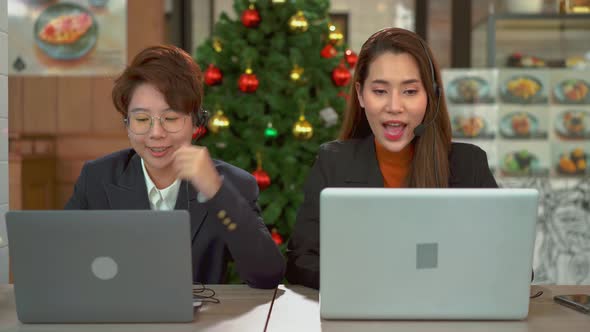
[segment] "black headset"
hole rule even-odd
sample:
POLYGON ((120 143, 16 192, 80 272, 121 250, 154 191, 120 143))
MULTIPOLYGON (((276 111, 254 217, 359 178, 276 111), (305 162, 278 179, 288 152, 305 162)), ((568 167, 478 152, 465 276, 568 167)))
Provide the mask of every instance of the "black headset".
POLYGON ((197 110, 197 111, 192 113, 192 115, 193 125, 198 127, 201 126, 205 126, 207 123, 209 119, 209 112, 201 107, 197 110))
MULTIPOLYGON (((201 107, 199 107, 199 109, 191 113, 191 117, 193 126, 198 127, 206 126, 209 119, 209 112, 201 107)), ((201 132, 200 130, 199 135, 192 140, 199 140, 202 134, 202 130, 201 132)))
MULTIPOLYGON (((429 122, 421 124, 414 128, 414 135, 418 137, 422 136, 427 128, 427 127, 432 125, 435 121, 438 115, 439 111, 441 92, 436 80, 433 63, 430 57, 427 49, 423 42, 419 39, 420 44, 422 47, 429 63, 430 70, 433 87, 436 97, 436 106, 435 113, 433 117, 429 122)), ((433 162, 436 185, 439 183, 437 166, 436 157, 436 135, 433 141, 433 162)), ((436 126, 431 127, 436 131, 436 126)))

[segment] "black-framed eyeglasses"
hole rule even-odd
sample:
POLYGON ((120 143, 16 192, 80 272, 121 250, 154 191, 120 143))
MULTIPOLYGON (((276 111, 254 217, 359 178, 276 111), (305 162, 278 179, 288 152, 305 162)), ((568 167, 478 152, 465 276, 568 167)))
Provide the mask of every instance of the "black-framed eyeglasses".
POLYGON ((141 135, 148 133, 153 126, 156 119, 160 121, 160 124, 165 131, 169 133, 175 133, 182 130, 188 117, 186 114, 172 110, 163 111, 160 116, 151 116, 148 112, 138 111, 129 113, 124 121, 128 129, 134 134, 141 135))

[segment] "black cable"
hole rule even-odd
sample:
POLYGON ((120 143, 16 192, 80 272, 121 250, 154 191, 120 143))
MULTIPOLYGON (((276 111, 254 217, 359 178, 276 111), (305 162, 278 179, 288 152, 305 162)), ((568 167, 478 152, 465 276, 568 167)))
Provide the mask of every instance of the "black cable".
POLYGON ((193 284, 192 294, 193 298, 193 300, 198 300, 202 302, 214 303, 219 304, 220 300, 214 296, 216 295, 216 294, 214 290, 210 288, 206 288, 204 284, 199 282, 200 283, 193 284), (195 287, 199 287, 200 288, 195 288, 195 287))

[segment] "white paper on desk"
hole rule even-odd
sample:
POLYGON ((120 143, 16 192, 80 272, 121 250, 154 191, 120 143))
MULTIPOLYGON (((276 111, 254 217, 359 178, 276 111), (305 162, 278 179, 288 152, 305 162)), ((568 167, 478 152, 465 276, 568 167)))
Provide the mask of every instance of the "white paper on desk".
POLYGON ((193 302, 193 307, 198 307, 202 306, 202 301, 194 299, 193 302))

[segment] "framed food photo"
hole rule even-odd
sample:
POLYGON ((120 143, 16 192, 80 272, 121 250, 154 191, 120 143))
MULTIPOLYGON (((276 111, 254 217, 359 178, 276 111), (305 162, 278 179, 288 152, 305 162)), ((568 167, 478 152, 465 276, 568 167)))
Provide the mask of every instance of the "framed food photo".
POLYGON ((582 177, 590 175, 590 168, 588 164, 590 161, 590 141, 580 141, 576 142, 553 142, 551 146, 552 165, 552 174, 557 177, 582 177))
POLYGON ((499 175, 511 177, 544 177, 550 175, 550 147, 547 141, 518 141, 500 140, 498 143, 498 163, 499 175))
POLYGON ((536 69, 534 70, 516 70, 502 69, 498 75, 498 93, 502 103, 523 105, 530 104, 548 104, 549 83, 550 84, 548 71, 536 69))
POLYGON ((545 105, 500 105, 498 117, 499 118, 498 127, 499 136, 504 139, 515 140, 549 139, 549 107, 545 105))
POLYGON ((492 106, 475 106, 453 105, 449 104, 449 113, 451 122, 453 138, 462 139, 471 139, 492 140, 495 138, 497 130, 497 113, 496 106, 490 105, 492 106))
POLYGON ((496 102, 497 70, 493 69, 446 69, 442 71, 442 75, 446 100, 451 104, 492 104, 496 102))
POLYGON ((564 69, 562 70, 556 70, 552 71, 551 80, 551 91, 552 103, 558 105, 585 105, 590 106, 590 70, 584 70, 564 69))
POLYGON ((8 44, 8 57, 9 75, 61 76, 78 75, 111 75, 119 73, 126 65, 127 25, 126 0, 82 0, 48 1, 12 0, 8 4, 8 44))
POLYGON ((552 137, 557 141, 576 141, 585 140, 590 142, 590 105, 586 106, 578 105, 570 105, 568 106, 553 106, 551 107, 552 137))

